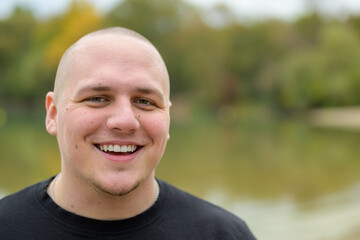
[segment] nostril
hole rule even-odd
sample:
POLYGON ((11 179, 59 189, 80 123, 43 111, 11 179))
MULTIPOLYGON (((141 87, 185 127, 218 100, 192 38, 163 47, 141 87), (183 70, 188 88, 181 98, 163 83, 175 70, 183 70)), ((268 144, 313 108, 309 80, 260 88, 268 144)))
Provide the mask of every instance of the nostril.
POLYGON ((108 117, 106 121, 106 124, 108 129, 124 133, 132 132, 136 130, 136 129, 140 127, 139 118, 138 118, 140 114, 135 112, 131 105, 126 105, 127 103, 122 102, 114 108, 108 117))

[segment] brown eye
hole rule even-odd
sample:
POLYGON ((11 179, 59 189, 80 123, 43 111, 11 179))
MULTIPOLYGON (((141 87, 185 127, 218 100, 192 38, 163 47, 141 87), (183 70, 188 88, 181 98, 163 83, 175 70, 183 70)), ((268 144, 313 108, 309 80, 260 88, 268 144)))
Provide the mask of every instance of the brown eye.
POLYGON ((133 100, 133 104, 140 109, 142 109, 148 111, 153 110, 157 105, 152 101, 145 98, 138 98, 133 100))
POLYGON ((106 101, 107 100, 103 97, 95 96, 97 97, 93 97, 86 99, 89 101, 95 103, 101 103, 106 101))
POLYGON ((106 106, 109 102, 110 101, 109 98, 102 96, 91 96, 93 97, 89 97, 83 100, 89 107, 93 107, 95 108, 102 107, 106 106))
POLYGON ((153 105, 152 102, 148 101, 150 100, 144 99, 136 99, 134 102, 138 104, 147 105, 153 105))

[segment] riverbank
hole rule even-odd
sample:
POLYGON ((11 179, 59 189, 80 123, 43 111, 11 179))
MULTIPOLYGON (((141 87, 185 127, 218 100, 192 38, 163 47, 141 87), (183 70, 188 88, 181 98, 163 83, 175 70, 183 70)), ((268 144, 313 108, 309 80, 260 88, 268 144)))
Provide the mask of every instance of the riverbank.
POLYGON ((324 127, 339 128, 353 130, 360 131, 360 107, 342 107, 344 108, 339 108, 317 109, 311 110, 308 115, 307 118, 311 125, 319 127, 324 127))

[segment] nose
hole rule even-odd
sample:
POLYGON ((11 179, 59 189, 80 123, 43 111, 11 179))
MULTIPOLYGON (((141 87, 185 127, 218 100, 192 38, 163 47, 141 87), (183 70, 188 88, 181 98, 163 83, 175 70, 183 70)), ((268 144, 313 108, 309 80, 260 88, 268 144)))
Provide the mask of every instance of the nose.
POLYGON ((132 106, 132 104, 130 103, 122 102, 124 103, 117 104, 113 106, 114 107, 109 110, 111 111, 107 120, 107 126, 110 130, 114 130, 123 133, 131 133, 135 131, 135 130, 139 128, 140 124, 132 106))

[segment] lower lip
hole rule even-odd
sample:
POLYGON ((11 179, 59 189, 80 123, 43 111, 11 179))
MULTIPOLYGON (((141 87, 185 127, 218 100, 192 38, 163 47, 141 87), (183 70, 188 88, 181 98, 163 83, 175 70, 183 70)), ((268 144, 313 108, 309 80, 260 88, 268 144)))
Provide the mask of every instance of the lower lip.
POLYGON ((100 153, 103 156, 107 159, 113 162, 129 162, 135 159, 135 158, 142 149, 143 148, 139 149, 133 153, 128 155, 114 155, 108 154, 104 152, 97 148, 96 148, 100 153))

